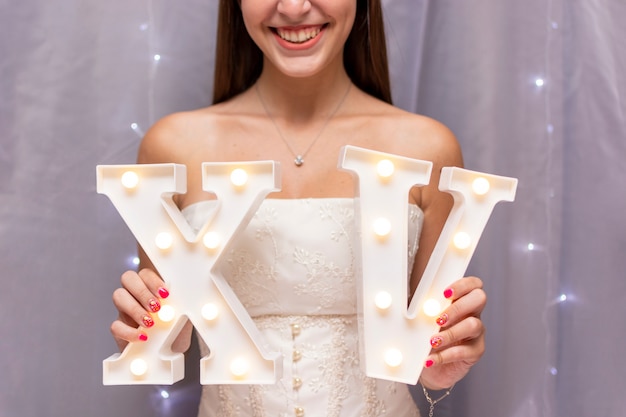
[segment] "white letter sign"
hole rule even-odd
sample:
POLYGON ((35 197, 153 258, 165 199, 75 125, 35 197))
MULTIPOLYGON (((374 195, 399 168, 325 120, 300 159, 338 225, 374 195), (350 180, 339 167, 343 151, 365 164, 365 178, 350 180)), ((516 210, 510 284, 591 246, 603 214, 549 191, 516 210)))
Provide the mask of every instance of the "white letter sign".
POLYGON ((98 166, 97 191, 108 196, 165 282, 171 294, 163 303, 154 326, 145 330, 149 338, 144 342, 129 343, 122 353, 114 354, 103 362, 103 381, 105 385, 140 384, 172 384, 184 377, 184 354, 172 352, 171 345, 188 318, 209 347, 211 354, 201 360, 200 382, 204 384, 275 383, 282 373, 282 356, 278 353, 267 352, 262 344, 262 338, 252 320, 224 278, 217 273, 214 267, 225 250, 248 223, 268 193, 280 189, 280 175, 278 163, 268 161, 239 163, 206 163, 202 164, 203 190, 215 193, 217 202, 213 215, 198 233, 194 232, 172 200, 172 195, 186 192, 186 166, 171 164, 98 166))
POLYGON ((484 174, 455 167, 442 168, 439 189, 453 195, 454 204, 408 309, 407 305, 408 271, 408 225, 407 216, 409 191, 413 186, 426 185, 429 181, 432 163, 345 145, 340 155, 339 167, 353 173, 357 178, 355 213, 359 219, 362 274, 359 298, 359 325, 362 359, 367 376, 412 384, 416 385, 431 347, 428 339, 439 330, 435 319, 450 303, 442 296, 446 287, 463 277, 478 241, 496 203, 500 201, 514 201, 517 179, 484 174))

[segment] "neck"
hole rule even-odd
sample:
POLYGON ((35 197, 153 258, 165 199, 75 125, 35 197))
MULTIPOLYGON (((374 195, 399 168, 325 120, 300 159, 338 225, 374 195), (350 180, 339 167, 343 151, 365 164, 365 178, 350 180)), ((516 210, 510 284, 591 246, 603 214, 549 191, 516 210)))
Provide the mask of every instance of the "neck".
POLYGON ((280 73, 266 64, 257 84, 258 88, 266 105, 271 109, 273 117, 290 120, 292 123, 305 122, 327 116, 332 111, 342 97, 351 82, 343 66, 333 71, 328 71, 324 73, 302 78, 290 77, 280 73))

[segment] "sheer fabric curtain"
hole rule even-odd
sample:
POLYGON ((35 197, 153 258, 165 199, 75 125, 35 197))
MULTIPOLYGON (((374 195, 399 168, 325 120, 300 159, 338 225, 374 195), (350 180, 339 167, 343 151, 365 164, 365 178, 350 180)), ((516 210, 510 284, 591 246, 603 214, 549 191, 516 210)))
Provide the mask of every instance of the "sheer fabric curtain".
MULTIPOLYGON (((624 180, 626 173, 626 2, 619 0, 532 0, 503 2, 494 0, 385 0, 385 7, 395 104, 434 117, 451 127, 462 143, 467 168, 520 178, 516 202, 497 205, 468 272, 483 277, 490 302, 482 317, 488 327, 486 356, 437 408, 435 416, 551 417, 621 416, 626 408, 624 342, 626 243, 624 180)), ((141 134, 160 117, 170 112, 203 106, 210 103, 217 1, 211 0, 81 2, 77 0, 12 2, 0 0, 0 280, 0 353, 0 416, 189 416, 197 402, 196 359, 190 354, 187 380, 172 387, 102 387, 100 362, 116 350, 107 328, 115 313, 109 298, 122 271, 133 266, 134 241, 107 199, 95 193, 95 164, 133 163, 141 134)))

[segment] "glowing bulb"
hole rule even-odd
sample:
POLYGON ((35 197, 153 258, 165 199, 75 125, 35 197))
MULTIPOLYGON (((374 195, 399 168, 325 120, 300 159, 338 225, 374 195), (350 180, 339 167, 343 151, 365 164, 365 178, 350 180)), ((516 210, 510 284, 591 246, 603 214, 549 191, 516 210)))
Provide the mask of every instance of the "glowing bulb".
POLYGON ((160 61, 161 57, 161 55, 157 54, 155 54, 153 58, 155 62, 156 61, 160 61))
POLYGON ((236 168, 238 169, 233 170, 230 177, 231 181, 234 185, 239 187, 245 185, 248 179, 248 175, 246 171, 240 168, 236 168))
POLYGON ((480 195, 486 195, 490 188, 490 184, 488 180, 484 177, 480 177, 475 179, 472 183, 472 188, 475 194, 480 195))
POLYGON ((126 171, 121 177, 121 182, 124 187, 128 189, 131 189, 136 188, 139 182, 139 178, 138 175, 134 172, 130 171, 126 171))
POLYGON ((175 309, 170 305, 163 305, 157 314, 160 320, 164 322, 169 322, 173 320, 176 314, 175 309))
POLYGON ((168 399, 170 396, 169 392, 165 390, 162 390, 160 393, 161 397, 164 399, 168 399))
POLYGON ((454 245, 459 249, 467 249, 471 244, 471 239, 469 235, 465 232, 459 232, 454 236, 453 241, 454 245))
POLYGON ((544 86, 545 82, 542 78, 537 78, 535 81, 535 85, 538 87, 540 87, 544 86))
POLYGON ((379 176, 383 178, 387 178, 391 176, 393 174, 395 167, 392 161, 388 160, 389 159, 385 159, 378 162, 377 167, 377 172, 379 176))
POLYGON ((220 242, 220 237, 218 236, 220 235, 215 232, 209 232, 204 235, 203 242, 205 246, 209 249, 215 249, 219 246, 220 242))
POLYGON ((170 233, 164 232, 158 233, 155 239, 155 243, 158 248, 162 250, 166 250, 170 248, 173 244, 173 237, 170 233))
POLYGON ((527 248, 529 251, 533 251, 535 247, 533 243, 529 243, 527 246, 527 248))
POLYGON ((559 298, 559 301, 562 302, 566 301, 567 299, 567 295, 565 294, 561 294, 559 298))
POLYGON ((392 302, 392 298, 391 294, 385 291, 381 291, 376 294, 374 302, 375 302, 376 307, 382 310, 386 310, 387 309, 391 306, 392 302))
POLYGON ((381 217, 381 218, 376 219, 373 225, 373 230, 375 234, 381 237, 385 237, 386 236, 390 233, 391 229, 391 224, 389 220, 381 217))
POLYGON ((148 369, 148 366, 145 360, 141 359, 135 359, 131 362, 130 367, 130 371, 133 375, 138 376, 144 376, 148 369))
POLYGON ((442 309, 439 301, 435 299, 429 299, 427 300, 426 300, 423 306, 423 310, 426 315, 430 317, 435 317, 439 315, 442 309))
POLYGON ((249 369, 249 365, 247 361, 243 358, 236 358, 231 362, 230 366, 230 370, 233 375, 237 377, 241 377, 245 375, 248 371, 249 369))
POLYGON ((202 307, 201 314, 204 319, 211 321, 217 318, 219 312, 218 308, 215 304, 211 303, 207 303, 202 307))
POLYGON ((385 363, 391 367, 396 367, 400 366, 403 360, 403 356, 401 351, 399 349, 395 348, 391 348, 386 351, 384 355, 384 359, 385 363))

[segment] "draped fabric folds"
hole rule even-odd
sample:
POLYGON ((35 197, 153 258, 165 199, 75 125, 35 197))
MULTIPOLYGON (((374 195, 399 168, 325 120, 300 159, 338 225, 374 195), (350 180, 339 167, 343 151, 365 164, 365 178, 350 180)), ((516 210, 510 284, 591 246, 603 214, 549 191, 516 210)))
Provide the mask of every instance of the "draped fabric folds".
MULTIPOLYGON (((466 168, 520 178, 516 202, 497 205, 468 271, 483 278, 489 301, 483 316, 487 329, 487 353, 474 369, 436 409, 435 416, 497 417, 620 416, 626 408, 626 357, 622 352, 626 339, 622 318, 626 316, 626 236, 624 180, 626 173, 626 2, 619 0, 527 0, 523 1, 385 0, 384 5, 395 104, 438 119, 453 129, 463 148, 466 168)), ((10 2, 0 0, 0 313, 0 371, 0 416, 192 415, 197 402, 196 357, 187 358, 188 379, 171 387, 102 387, 101 361, 117 350, 107 328, 116 314, 109 298, 124 270, 131 268, 136 244, 114 208, 95 189, 95 165, 133 163, 141 135, 164 114, 208 105, 211 95, 217 0, 83 2, 78 0, 10 2)))

